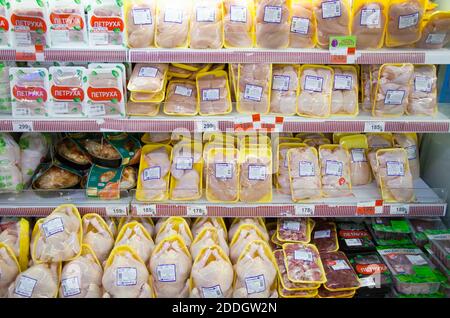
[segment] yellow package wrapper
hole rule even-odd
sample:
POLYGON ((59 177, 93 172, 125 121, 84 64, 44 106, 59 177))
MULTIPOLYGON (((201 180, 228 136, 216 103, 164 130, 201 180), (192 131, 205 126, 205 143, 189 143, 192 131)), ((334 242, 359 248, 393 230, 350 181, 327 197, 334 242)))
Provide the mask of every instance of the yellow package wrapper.
POLYGON ((197 90, 199 107, 199 112, 201 116, 210 115, 221 115, 230 113, 232 109, 232 105, 227 73, 224 71, 215 71, 211 72, 198 73, 196 79, 197 90))
POLYGON ((440 49, 447 46, 450 41, 450 12, 446 11, 435 11, 428 15, 426 15, 422 23, 422 35, 419 41, 415 43, 416 48, 429 49, 440 49))
POLYGON ((325 49, 329 49, 329 42, 330 36, 346 36, 351 34, 351 8, 347 0, 339 0, 335 1, 323 0, 313 0, 314 4, 314 13, 317 24, 316 42, 318 46, 325 49))
POLYGON ((169 82, 167 89, 165 101, 163 110, 165 114, 170 115, 192 116, 197 115, 198 111, 198 106, 196 84, 194 81, 180 80, 173 80, 169 82))
POLYGON ((254 46, 255 37, 254 34, 254 0, 224 0, 223 4, 224 12, 224 44, 225 48, 250 48, 254 46))
POLYGON ((316 44, 316 39, 317 25, 316 20, 314 16, 313 5, 312 0, 292 0, 290 23, 290 36, 289 47, 294 48, 314 48, 316 44))
POLYGON ((340 145, 349 151, 351 160, 350 165, 350 173, 352 186, 356 186, 365 185, 371 183, 372 179, 372 174, 369 161, 367 156, 368 148, 367 137, 364 135, 351 135, 340 138, 340 145))
POLYGON ((204 228, 209 227, 214 227, 218 231, 218 235, 223 237, 226 242, 227 240, 227 229, 223 218, 221 217, 198 217, 200 218, 196 218, 192 226, 191 230, 194 238, 198 237, 197 236, 204 228))
POLYGON ((264 234, 260 231, 256 225, 252 224, 241 224, 238 228, 233 237, 230 243, 230 259, 235 265, 241 254, 249 243, 256 240, 262 240, 267 242, 267 239, 264 238, 264 234))
POLYGON ((331 115, 352 116, 357 116, 359 112, 359 104, 358 97, 359 87, 357 69, 353 66, 333 66, 334 74, 333 89, 331 97, 331 115))
POLYGON ((397 147, 404 148, 407 152, 408 157, 409 165, 413 179, 417 179, 420 178, 420 166, 419 151, 419 147, 418 138, 416 133, 394 133, 393 136, 394 146, 397 147))
POLYGON ((438 108, 437 99, 437 80, 436 65, 414 65, 414 72, 411 90, 409 97, 409 102, 406 109, 406 114, 411 115, 434 116, 437 112, 438 108))
POLYGON ((367 155, 371 168, 373 175, 374 179, 379 187, 378 169, 378 165, 376 155, 377 150, 385 148, 393 148, 393 137, 392 133, 366 133, 369 150, 367 155))
POLYGON ((255 30, 256 44, 257 48, 275 49, 287 48, 289 44, 289 39, 291 8, 291 0, 277 0, 273 1, 261 0, 255 0, 255 30))
POLYGON ((0 277, 0 297, 6 298, 8 293, 8 288, 14 281, 18 274, 20 273, 21 269, 13 250, 6 244, 0 241, 0 271, 2 274, 0 277))
POLYGON ((383 47, 386 30, 387 20, 387 11, 389 4, 389 0, 354 0, 352 8, 352 34, 357 37, 357 49, 367 50, 368 49, 378 49, 383 47))
POLYGON ((229 255, 229 250, 227 242, 224 236, 219 234, 217 228, 209 226, 204 228, 196 237, 193 242, 190 248, 191 253, 194 260, 199 254, 203 248, 210 246, 217 245, 221 247, 225 254, 229 255))
POLYGON ((143 226, 151 237, 152 237, 156 234, 155 231, 155 227, 153 219, 149 217, 123 217, 119 219, 118 230, 120 232, 123 226, 134 221, 135 221, 143 225, 143 226))
POLYGON ((288 159, 288 151, 293 148, 304 146, 304 144, 300 143, 283 143, 278 144, 276 153, 277 157, 276 162, 277 162, 275 184, 278 192, 284 194, 290 194, 291 192, 288 159))
POLYGON ((154 42, 156 19, 156 0, 130 0, 124 2, 125 19, 126 29, 126 42, 129 48, 143 48, 154 47, 154 42))
POLYGON ((222 0, 193 0, 193 4, 192 15, 190 21, 190 48, 195 49, 220 49, 223 45, 223 7, 222 0))
POLYGON ((159 48, 187 48, 189 43, 189 27, 192 10, 192 5, 191 1, 181 0, 157 0, 155 45, 159 48))
POLYGON ((28 265, 29 252, 30 242, 29 232, 30 232, 29 222, 26 218, 22 218, 10 225, 0 233, 0 242, 8 246, 13 252, 16 258, 19 263, 21 270, 25 270, 28 265))
POLYGON ((319 148, 319 158, 321 169, 321 181, 323 194, 328 197, 339 197, 352 196, 352 187, 350 173, 350 155, 348 151, 339 145, 321 145, 319 148))
POLYGON ((270 108, 272 73, 272 64, 239 64, 237 73, 236 92, 236 109, 239 113, 254 114, 254 113, 267 114, 270 108))
POLYGON ((260 231, 264 238, 264 240, 268 241, 269 237, 267 229, 263 218, 234 218, 230 227, 228 234, 228 240, 231 242, 234 236, 234 235, 241 225, 246 224, 251 224, 256 226, 260 231))
POLYGON ((157 245, 163 240, 168 237, 175 235, 179 235, 183 240, 187 248, 189 248, 193 240, 193 237, 189 225, 185 219, 181 217, 169 217, 162 225, 156 235, 155 242, 157 245))

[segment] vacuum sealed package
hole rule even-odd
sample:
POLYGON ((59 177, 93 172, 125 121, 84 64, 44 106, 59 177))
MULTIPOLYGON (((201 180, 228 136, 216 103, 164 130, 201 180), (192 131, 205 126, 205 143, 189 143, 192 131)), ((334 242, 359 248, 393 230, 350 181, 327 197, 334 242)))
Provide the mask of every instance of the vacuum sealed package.
POLYGON ((351 34, 351 8, 347 0, 337 0, 333 1, 325 0, 314 0, 314 12, 317 23, 317 45, 322 48, 328 49, 330 42, 330 36, 347 36, 351 34))
POLYGON ((49 30, 50 42, 52 47, 65 47, 65 48, 77 46, 88 46, 87 28, 83 4, 79 1, 71 0, 48 0, 49 12, 49 17, 50 23, 49 30))
POLYGON ((244 202, 272 202, 272 154, 270 148, 261 147, 259 148, 251 148, 240 150, 240 200, 244 202))
POLYGON ((414 73, 412 83, 413 83, 409 97, 409 102, 406 109, 406 113, 409 115, 421 115, 432 116, 436 114, 438 106, 437 101, 437 80, 436 65, 414 65, 414 73))
POLYGON ((340 145, 349 151, 351 156, 350 169, 350 174, 352 186, 357 186, 369 184, 372 180, 372 174, 371 169, 367 155, 368 149, 367 136, 360 134, 342 137, 340 140, 340 145))
POLYGON ((156 26, 155 43, 158 48, 187 48, 189 43, 189 29, 192 7, 192 2, 183 0, 173 0, 169 1, 163 0, 157 0, 157 12, 156 10, 157 17, 156 26))
POLYGON ((223 38, 224 34, 223 23, 223 5, 222 0, 193 0, 192 15, 190 22, 190 48, 195 49, 219 49, 223 47, 223 38))
POLYGON ((350 170, 350 156, 348 151, 342 147, 337 145, 321 145, 319 148, 319 158, 321 169, 321 181, 323 194, 328 197, 343 197, 352 195, 352 188, 350 170))
POLYGON ((0 62, 0 114, 12 114, 12 109, 11 102, 12 100, 11 95, 10 84, 9 73, 9 69, 16 64, 12 62, 0 62))
POLYGON ((387 13, 389 2, 384 0, 358 0, 353 1, 352 12, 352 34, 357 37, 357 49, 378 49, 383 47, 386 30, 386 23, 388 18, 387 13))
POLYGON ((273 113, 287 115, 295 115, 297 111, 298 81, 298 68, 293 65, 272 65, 272 85, 271 89, 270 112, 273 113))
POLYGON ((408 218, 407 220, 410 226, 412 233, 411 237, 415 244, 420 247, 423 247, 429 242, 425 231, 430 230, 445 230, 446 226, 440 218, 408 218))
POLYGON ((319 251, 321 253, 334 252, 338 250, 339 248, 337 233, 336 224, 332 222, 327 222, 321 221, 315 223, 314 229, 311 235, 312 239, 311 243, 315 245, 319 251))
POLYGON ((361 251, 371 251, 375 249, 375 245, 373 241, 370 233, 367 228, 363 222, 337 222, 338 237, 339 245, 342 250, 346 252, 361 251))
POLYGON ((450 230, 446 229, 444 230, 426 230, 425 232, 428 239, 430 243, 431 250, 436 257, 444 264, 446 268, 450 269, 450 230))
POLYGON ((124 46, 124 33, 125 25, 123 7, 123 1, 107 0, 98 0, 87 7, 88 18, 89 22, 89 44, 94 47, 101 46, 124 46))
POLYGON ((209 202, 236 202, 239 198, 239 166, 238 162, 239 158, 239 153, 237 149, 227 148, 213 148, 207 153, 206 162, 206 197, 209 202))
POLYGON ((414 44, 417 48, 428 49, 440 49, 447 46, 450 40, 450 13, 446 11, 435 11, 430 14, 425 16, 422 25, 422 34, 420 40, 414 44))
POLYGON ((331 291, 338 291, 355 290, 360 287, 360 282, 358 277, 346 256, 343 252, 340 251, 330 252, 321 253, 321 258, 324 268, 327 281, 322 285, 327 289, 331 291))
POLYGON ((290 25, 289 46, 291 48, 312 48, 315 46, 317 25, 314 17, 313 4, 311 0, 292 0, 291 9, 290 25))
POLYGON ((321 118, 330 116, 331 108, 331 99, 334 74, 333 69, 327 66, 311 65, 302 65, 300 69, 300 78, 298 104, 298 109, 297 114, 300 116, 321 118))
POLYGON ((385 246, 407 245, 412 243, 410 236, 411 229, 407 221, 402 219, 396 218, 385 219, 381 218, 374 218, 367 222, 373 237, 378 245, 385 246))
POLYGON ((12 102, 12 113, 14 117, 43 117, 48 116, 48 112, 47 103, 49 95, 49 81, 48 70, 44 68, 21 68, 11 67, 9 73, 12 102))
POLYGON ((255 29, 256 45, 258 48, 277 49, 287 48, 289 44, 290 18, 291 0, 256 0, 255 3, 255 29))
POLYGON ((131 0, 125 2, 125 9, 126 38, 127 46, 131 48, 143 48, 154 47, 156 18, 156 0, 131 0))
POLYGON ((283 219, 279 218, 277 222, 277 228, 276 235, 278 240, 282 242, 291 242, 308 244, 311 239, 311 234, 313 223, 307 218, 295 218, 283 219))
POLYGON ((250 48, 254 46, 254 4, 253 0, 223 0, 223 6, 224 14, 223 12, 224 36, 224 44, 225 48, 250 48))
POLYGON ((236 108, 239 113, 254 113, 267 114, 270 108, 271 94, 272 68, 272 64, 239 64, 237 82, 237 95, 236 97, 237 101, 236 108))
POLYGON ((6 47, 10 46, 10 36, 11 36, 9 28, 9 23, 7 19, 8 18, 6 4, 0 4, 0 47, 6 47))
POLYGON ((232 111, 232 106, 231 97, 227 73, 222 70, 209 72, 198 73, 196 77, 196 83, 198 98, 197 98, 199 114, 203 116, 208 115, 218 115, 227 114, 232 111))
POLYGON ((334 74, 333 88, 331 96, 331 115, 335 115, 356 116, 359 111, 359 106, 358 97, 359 87, 357 69, 353 66, 333 66, 334 74))
POLYGON ((166 80, 167 80, 168 64, 136 64, 133 69, 132 73, 127 86, 128 90, 132 92, 147 93, 156 93, 160 92, 165 89, 166 80))
POLYGON ((87 79, 85 76, 86 69, 82 67, 49 67, 50 81, 50 103, 48 109, 50 116, 68 116, 73 117, 84 116, 85 112, 85 82, 87 79))
POLYGON ((198 111, 197 92, 196 84, 194 81, 186 80, 171 80, 168 85, 164 105, 164 113, 168 115, 172 115, 191 116, 197 115, 198 111))
MULTIPOLYGON (((300 139, 288 140, 294 142, 285 142, 283 138, 276 148, 275 146, 274 149, 278 149, 274 153, 274 166, 277 166, 276 170, 275 181, 275 185, 278 192, 284 194, 290 194, 291 192, 288 156, 288 150, 304 145, 300 143, 295 143, 300 139)), ((280 140, 278 138, 277 142, 280 140)))
POLYGON ((416 133, 394 133, 393 136, 394 146, 397 147, 403 148, 406 150, 408 158, 409 166, 413 179, 417 179, 420 178, 420 168, 419 149, 418 138, 416 133))

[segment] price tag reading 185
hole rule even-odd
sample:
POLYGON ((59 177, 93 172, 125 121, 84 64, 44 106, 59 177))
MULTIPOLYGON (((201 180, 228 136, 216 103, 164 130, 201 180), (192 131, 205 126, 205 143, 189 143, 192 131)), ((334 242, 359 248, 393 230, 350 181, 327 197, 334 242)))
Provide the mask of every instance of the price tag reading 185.
POLYGON ((315 213, 315 205, 307 204, 308 205, 304 204, 300 205, 295 205, 294 207, 296 216, 313 216, 315 213))
POLYGON ((369 122, 365 122, 364 132, 384 132, 385 130, 385 122, 375 122, 371 121, 369 122))
POLYGON ((393 215, 408 215, 410 210, 410 206, 406 204, 396 204, 390 206, 390 214, 393 215))
POLYGON ((127 216, 127 207, 125 206, 107 206, 106 209, 106 215, 109 216, 113 217, 122 216, 127 216))
POLYGON ((193 205, 191 206, 187 206, 187 216, 193 217, 200 216, 206 216, 207 214, 207 207, 202 205, 193 205))
POLYGON ((157 212, 156 207, 156 205, 137 205, 136 208, 136 212, 137 216, 156 216, 157 212))
POLYGON ((33 122, 29 121, 25 121, 27 122, 13 122, 12 124, 14 133, 15 132, 32 132, 34 131, 33 122))

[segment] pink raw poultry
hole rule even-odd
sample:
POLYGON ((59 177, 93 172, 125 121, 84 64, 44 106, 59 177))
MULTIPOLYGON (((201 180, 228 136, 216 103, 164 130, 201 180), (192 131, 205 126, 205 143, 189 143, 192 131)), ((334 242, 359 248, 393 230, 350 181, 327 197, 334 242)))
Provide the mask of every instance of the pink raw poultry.
POLYGON ((314 37, 316 33, 317 28, 314 19, 312 2, 308 0, 302 0, 300 1, 295 1, 291 4, 290 33, 290 41, 289 47, 294 48, 314 48, 314 37))
POLYGON ((343 68, 335 66, 333 67, 334 73, 334 85, 332 93, 331 104, 331 114, 352 115, 358 112, 358 77, 355 68, 351 69, 343 68))
POLYGON ((393 47, 411 44, 418 41, 421 35, 421 29, 420 27, 424 12, 424 8, 419 0, 410 0, 392 4, 390 4, 387 16, 389 17, 387 31, 386 46, 393 47))
POLYGON ((298 69, 292 65, 273 65, 272 80, 272 86, 270 108, 270 112, 280 114, 293 115, 296 113, 297 101, 298 79, 298 69))
POLYGON ((347 0, 338 0, 334 1, 324 0, 317 0, 314 11, 317 22, 317 35, 318 45, 323 48, 329 48, 329 36, 343 36, 350 35, 350 12, 347 0))
POLYGON ((225 114, 230 111, 232 106, 230 96, 229 87, 227 81, 229 81, 225 72, 222 74, 208 74, 200 76, 197 79, 199 101, 200 103, 200 114, 207 115, 214 115, 225 114))
POLYGON ((237 99, 238 105, 238 111, 244 113, 268 113, 270 105, 269 93, 271 88, 270 85, 271 79, 270 77, 272 65, 270 64, 239 64, 238 89, 237 99))
POLYGON ((319 163, 316 150, 311 147, 297 147, 289 150, 288 154, 289 166, 289 173, 291 185, 291 192, 292 200, 295 201, 319 198, 321 195, 321 183, 319 163))
POLYGON ((226 47, 247 48, 254 46, 252 36, 253 32, 253 25, 254 21, 251 17, 251 10, 253 10, 253 0, 224 0, 224 42, 226 47))
POLYGON ((222 2, 218 0, 194 0, 193 9, 193 13, 190 24, 190 47, 194 49, 220 49, 223 45, 223 21, 222 2))
POLYGON ((427 49, 439 49, 447 46, 450 41, 450 17, 443 15, 438 14, 435 16, 431 16, 429 20, 422 31, 421 39, 414 45, 418 48, 427 49))
POLYGON ((298 100, 298 114, 301 116, 328 117, 330 113, 332 85, 332 71, 322 68, 306 67, 301 70, 300 77, 300 94, 298 100))
POLYGON ((239 184, 238 165, 236 156, 225 156, 219 152, 212 158, 208 158, 208 162, 206 168, 206 179, 207 197, 209 200, 220 201, 234 201, 238 200, 239 184))
POLYGON ((143 172, 140 177, 143 183, 143 188, 144 196, 149 200, 153 200, 164 197, 164 195, 167 190, 167 182, 165 178, 169 171, 170 166, 170 162, 169 155, 164 147, 158 149, 144 155, 144 159, 148 166, 143 172))
POLYGON ((357 36, 357 49, 375 49, 380 47, 383 45, 387 18, 385 13, 385 9, 381 1, 382 0, 373 0, 365 3, 358 8, 354 8, 352 32, 353 35, 357 36))
POLYGON ((180 0, 172 0, 170 1, 158 1, 157 13, 156 32, 155 38, 156 46, 164 48, 175 48, 187 46, 189 26, 191 13, 190 1, 180 0))
POLYGON ((413 83, 409 97, 409 102, 406 110, 409 115, 426 115, 430 116, 436 114, 437 104, 437 80, 436 69, 434 65, 415 65, 414 68, 413 83))
POLYGON ((126 23, 127 21, 126 27, 128 38, 128 46, 132 48, 145 48, 154 46, 154 41, 156 18, 156 0, 131 0, 130 5, 128 9, 126 23))
POLYGON ((286 48, 289 43, 289 31, 290 27, 289 20, 289 2, 286 0, 256 0, 256 41, 257 47, 273 49, 286 48))
POLYGON ((195 82, 191 81, 174 81, 169 83, 166 94, 166 97, 164 105, 164 111, 169 114, 180 115, 197 115, 197 92, 195 82))
POLYGON ((330 197, 334 197, 351 196, 350 160, 348 151, 339 146, 332 148, 334 149, 325 148, 326 145, 319 148, 319 156, 321 168, 321 182, 324 195, 330 197))
POLYGON ((270 159, 257 157, 249 157, 241 164, 240 179, 240 200, 244 202, 258 202, 272 192, 272 175, 270 159))

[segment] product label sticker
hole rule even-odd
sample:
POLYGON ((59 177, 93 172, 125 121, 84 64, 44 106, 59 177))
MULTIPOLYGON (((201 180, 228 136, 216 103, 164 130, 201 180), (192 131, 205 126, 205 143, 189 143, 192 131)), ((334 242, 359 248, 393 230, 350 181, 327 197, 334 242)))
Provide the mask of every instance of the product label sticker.
POLYGON ((141 67, 139 70, 138 76, 141 77, 148 77, 155 78, 158 73, 158 69, 154 67, 141 67))
POLYGON ((306 177, 315 176, 315 167, 313 162, 309 161, 299 161, 299 176, 302 177, 306 177))
POLYGON ((366 276, 368 277, 363 277, 359 278, 361 284, 359 285, 362 287, 375 287, 376 285, 375 278, 372 276, 366 276))
POLYGON ((362 246, 362 242, 361 239, 357 238, 352 238, 354 239, 344 239, 345 242, 347 246, 362 246))
POLYGON ((119 286, 133 286, 137 284, 137 269, 133 267, 118 267, 116 270, 116 285, 119 286))
POLYGON ((192 170, 193 168, 193 157, 177 157, 175 160, 176 169, 179 170, 192 170))
POLYGON ((278 75, 273 75, 272 84, 272 90, 281 91, 287 91, 289 90, 290 82, 290 76, 278 75))
POLYGON ((360 24, 362 26, 373 27, 380 26, 381 16, 381 10, 379 9, 362 9, 361 11, 360 24))
POLYGON ((343 162, 339 161, 331 160, 326 160, 325 167, 325 173, 326 175, 341 176, 343 175, 343 162))
POLYGON ((282 17, 282 7, 280 6, 265 6, 264 9, 264 14, 263 21, 267 23, 281 23, 282 17))
POLYGON ((196 21, 199 22, 214 22, 215 20, 216 13, 215 12, 215 8, 213 7, 197 7, 196 10, 196 21))
POLYGON ((401 15, 399 16, 398 25, 398 29, 403 29, 415 26, 418 24, 419 20, 419 12, 417 12, 412 14, 406 15, 401 15))
POLYGON ((429 77, 423 76, 416 76, 414 80, 414 87, 415 91, 429 93, 433 92, 432 91, 433 83, 433 79, 429 77))
POLYGON ((62 288, 64 297, 68 297, 77 295, 81 293, 80 285, 79 282, 78 277, 74 276, 76 277, 70 277, 62 280, 61 283, 62 288))
POLYGON ((70 42, 69 30, 52 30, 51 34, 53 43, 65 43, 70 42))
POLYGON ((63 221, 61 217, 56 217, 58 218, 54 218, 42 223, 42 228, 46 237, 49 237, 53 235, 64 231, 64 226, 63 221))
POLYGON ((188 97, 190 97, 192 96, 192 92, 193 90, 184 86, 180 85, 176 85, 175 89, 174 94, 177 95, 188 97))
POLYGON ((220 99, 220 89, 218 88, 215 88, 211 89, 202 89, 202 95, 201 93, 202 99, 202 101, 216 101, 220 99))
POLYGON ((246 277, 245 282, 248 296, 249 295, 264 292, 266 289, 265 277, 261 274, 262 275, 246 277))
POLYGON ((420 255, 405 255, 407 259, 408 259, 411 264, 416 265, 426 265, 428 264, 426 260, 420 255))
POLYGON ((14 29, 14 33, 17 46, 28 46, 32 45, 31 33, 30 33, 28 28, 27 27, 28 30, 24 30, 19 27, 21 26, 16 26, 14 29))
POLYGON ((292 19, 291 23, 290 32, 305 35, 307 35, 309 31, 310 24, 310 20, 308 19, 294 16, 292 19))
POLYGON ((314 239, 329 238, 330 238, 331 234, 331 230, 323 230, 319 231, 315 231, 314 234, 314 239))
POLYGON ((343 270, 347 270, 351 269, 345 260, 341 259, 337 260, 333 260, 328 262, 328 264, 334 271, 343 270))
POLYGON ((233 176, 233 165, 229 163, 216 163, 215 166, 215 177, 218 179, 231 179, 233 176))
POLYGON ((221 290, 220 285, 214 285, 216 286, 208 287, 202 287, 202 291, 204 299, 205 298, 222 298, 223 296, 223 294, 221 290))
POLYGON ((267 174, 267 167, 264 165, 249 165, 248 168, 248 179, 251 180, 257 180, 262 181, 266 180, 267 174))
POLYGON ((355 149, 351 149, 352 162, 367 162, 366 154, 365 153, 365 149, 357 148, 353 148, 355 149))
POLYGON ((255 85, 247 84, 246 84, 243 96, 244 99, 253 101, 260 102, 262 97, 263 89, 263 87, 255 85))
POLYGON ((108 45, 109 43, 109 39, 108 32, 98 29, 94 29, 93 32, 90 33, 89 37, 91 41, 94 45, 108 45))
POLYGON ((301 226, 300 222, 296 221, 292 221, 286 220, 287 221, 283 221, 282 229, 285 230, 299 232, 300 230, 300 226, 301 226))
POLYGON ((31 114, 30 109, 28 108, 13 108, 13 116, 15 117, 26 116, 30 116, 31 114))
POLYGON ((294 253, 294 259, 297 260, 307 261, 312 262, 313 260, 313 255, 310 251, 304 250, 295 250, 294 253))
POLYGON ((403 176, 405 175, 405 171, 403 162, 393 161, 388 161, 386 162, 387 176, 403 176))
POLYGON ((151 10, 150 8, 133 8, 132 11, 133 21, 134 25, 152 25, 153 21, 152 17, 151 10))
POLYGON ((447 34, 445 33, 431 33, 427 36, 426 43, 429 44, 437 44, 435 45, 443 44, 447 36, 447 34))
POLYGON ((176 282, 176 265, 174 264, 160 264, 162 265, 158 265, 156 269, 157 273, 157 277, 159 282, 176 282))
POLYGON ((334 90, 351 90, 353 87, 353 81, 352 76, 339 74, 336 74, 334 77, 334 90))
POLYGON ((403 90, 387 90, 385 97, 384 104, 387 105, 402 105, 405 94, 405 91, 403 90))
POLYGON ((54 101, 52 105, 52 112, 55 114, 67 114, 69 111, 69 107, 68 102, 58 102, 54 101))
POLYGON ((408 160, 413 160, 417 158, 417 147, 414 145, 406 147, 405 148, 406 152, 407 150, 408 160))
POLYGON ((89 116, 93 117, 97 116, 101 116, 106 115, 106 112, 105 105, 101 104, 89 104, 87 108, 88 117, 89 116))
POLYGON ((340 17, 341 15, 341 5, 340 1, 327 1, 322 3, 322 18, 325 19, 340 17))
POLYGON ((235 22, 246 23, 247 21, 247 8, 243 6, 233 5, 231 5, 230 8, 230 21, 235 22))
POLYGON ((35 287, 37 283, 37 280, 24 275, 20 277, 19 281, 16 285, 15 288, 14 293, 20 296, 28 298, 32 297, 33 292, 35 287))
POLYGON ((155 180, 161 179, 161 167, 159 166, 155 166, 153 167, 147 168, 143 170, 142 176, 142 180, 144 181, 155 180))
POLYGON ((168 9, 167 7, 164 13, 164 22, 182 24, 183 22, 183 13, 182 9, 172 8, 169 7, 168 9))
POLYGON ((302 88, 306 91, 318 92, 322 92, 323 82, 323 78, 321 77, 306 75, 305 77, 304 84, 304 88, 302 88))

